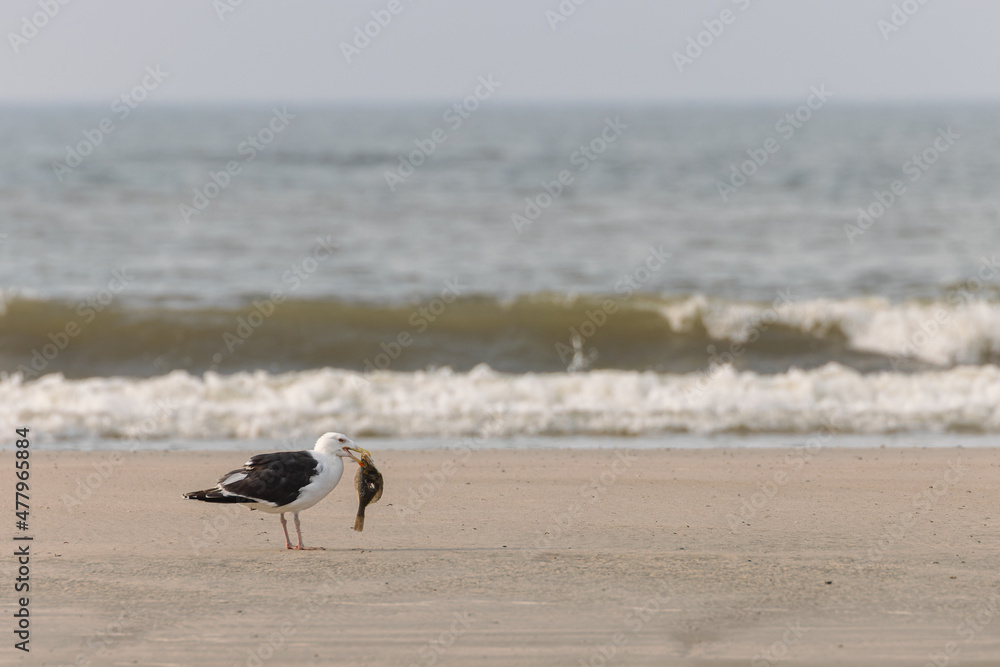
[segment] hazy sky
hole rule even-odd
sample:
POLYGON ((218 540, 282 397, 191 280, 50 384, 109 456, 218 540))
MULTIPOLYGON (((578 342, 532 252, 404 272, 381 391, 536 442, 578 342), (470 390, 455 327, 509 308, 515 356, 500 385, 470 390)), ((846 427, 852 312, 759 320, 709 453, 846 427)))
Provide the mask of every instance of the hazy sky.
POLYGON ((170 0, 166 2, 95 0, 4 0, 0 9, 3 44, 0 48, 0 101, 110 101, 141 83, 146 67, 159 65, 168 75, 148 96, 160 102, 219 101, 286 101, 451 100, 473 93, 478 76, 492 75, 502 86, 496 98, 514 102, 541 100, 800 100, 811 85, 825 84, 843 100, 1000 99, 1000 2, 993 0, 805 0, 581 0, 423 0, 294 1, 238 0, 170 0), (371 12, 391 19, 365 47, 345 58, 342 43, 354 46, 355 30, 374 20, 371 12), (702 33, 703 51, 679 70, 675 56, 702 33), (560 6, 576 10, 558 23, 560 6))

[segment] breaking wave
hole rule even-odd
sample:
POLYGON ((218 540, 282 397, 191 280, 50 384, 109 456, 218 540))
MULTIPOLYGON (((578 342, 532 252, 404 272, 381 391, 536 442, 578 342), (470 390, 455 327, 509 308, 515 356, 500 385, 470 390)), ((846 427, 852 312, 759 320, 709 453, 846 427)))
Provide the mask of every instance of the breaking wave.
POLYGON ((1000 433, 1000 368, 992 365, 913 373, 862 373, 833 362, 817 369, 765 374, 720 367, 709 373, 670 374, 613 370, 580 373, 506 374, 481 365, 468 372, 437 371, 361 373, 337 368, 272 374, 264 371, 195 375, 180 371, 150 378, 93 378, 73 380, 54 373, 29 383, 16 376, 0 381, 0 421, 28 425, 44 439, 115 438, 206 440, 305 437, 333 429, 362 436, 415 437, 615 435, 630 436, 681 433, 808 433, 826 429, 846 434, 913 432, 1000 433))
POLYGON ((591 295, 572 297, 541 293, 505 301, 490 297, 464 297, 455 301, 384 305, 332 300, 301 300, 272 303, 263 298, 248 299, 244 307, 168 306, 112 303, 106 310, 99 305, 9 297, 0 309, 0 372, 30 379, 57 372, 72 378, 116 376, 151 377, 182 369, 193 374, 263 370, 273 373, 326 368, 411 371, 448 367, 462 373, 482 364, 506 373, 555 372, 568 370, 620 370, 691 373, 725 364, 760 373, 777 373, 835 363, 864 372, 930 370, 964 364, 1000 364, 1000 302, 992 298, 955 298, 894 303, 881 298, 797 299, 789 294, 770 303, 732 301, 703 295, 670 298, 638 294, 632 297, 591 295))

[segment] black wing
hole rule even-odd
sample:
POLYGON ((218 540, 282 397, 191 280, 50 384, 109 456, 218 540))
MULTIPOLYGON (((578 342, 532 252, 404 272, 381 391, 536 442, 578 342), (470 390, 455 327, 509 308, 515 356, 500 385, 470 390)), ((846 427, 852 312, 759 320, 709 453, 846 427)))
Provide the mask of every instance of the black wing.
POLYGON ((219 479, 219 486, 228 492, 255 500, 269 503, 279 507, 297 500, 300 489, 308 485, 317 472, 319 463, 312 453, 307 451, 297 452, 283 452, 255 455, 240 469, 232 471, 219 479), (247 477, 228 483, 224 482, 239 473, 247 477))

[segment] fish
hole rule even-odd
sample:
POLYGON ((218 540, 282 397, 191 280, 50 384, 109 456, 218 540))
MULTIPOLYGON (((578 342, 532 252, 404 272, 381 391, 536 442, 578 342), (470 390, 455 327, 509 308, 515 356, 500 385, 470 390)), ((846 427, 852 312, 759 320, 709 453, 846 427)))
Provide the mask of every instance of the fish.
POLYGON ((365 510, 368 505, 376 502, 381 498, 384 486, 383 477, 374 464, 370 455, 366 451, 362 456, 360 466, 355 476, 355 486, 359 499, 359 506, 354 526, 355 531, 361 532, 364 528, 365 516, 365 510))

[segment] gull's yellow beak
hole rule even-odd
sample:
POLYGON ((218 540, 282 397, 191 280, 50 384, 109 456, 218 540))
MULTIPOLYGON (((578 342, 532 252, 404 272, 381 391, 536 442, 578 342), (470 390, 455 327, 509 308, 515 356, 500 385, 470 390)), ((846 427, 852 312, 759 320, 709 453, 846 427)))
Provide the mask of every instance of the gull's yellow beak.
POLYGON ((354 456, 351 452, 357 452, 363 455, 368 454, 369 458, 370 456, 366 450, 356 447, 345 446, 341 449, 347 453, 350 458, 354 461, 360 465, 363 465, 362 461, 354 456))

